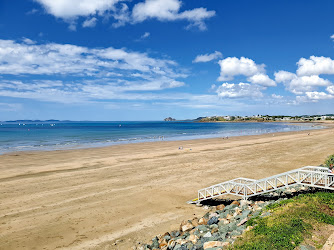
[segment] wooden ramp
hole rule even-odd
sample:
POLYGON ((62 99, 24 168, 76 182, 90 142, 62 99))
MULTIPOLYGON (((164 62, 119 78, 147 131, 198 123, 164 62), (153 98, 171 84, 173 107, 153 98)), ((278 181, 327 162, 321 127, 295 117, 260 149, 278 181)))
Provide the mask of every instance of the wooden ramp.
POLYGON ((230 194, 231 195, 241 196, 243 199, 277 190, 297 185, 301 185, 332 190, 334 190, 334 174, 328 173, 328 168, 322 167, 308 166, 290 171, 266 178, 258 180, 243 178, 239 178, 221 183, 202 189, 198 190, 198 198, 193 200, 192 202, 199 202, 221 196, 230 194))

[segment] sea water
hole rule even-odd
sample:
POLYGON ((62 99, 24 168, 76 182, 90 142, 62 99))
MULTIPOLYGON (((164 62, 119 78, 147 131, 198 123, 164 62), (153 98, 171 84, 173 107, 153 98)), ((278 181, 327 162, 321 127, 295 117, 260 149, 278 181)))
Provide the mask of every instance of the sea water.
POLYGON ((58 122, 53 121, 49 122, 4 122, 0 124, 0 154, 9 152, 33 150, 54 150, 84 148, 99 147, 118 144, 141 142, 162 141, 160 140, 169 141, 199 139, 264 134, 271 133, 317 129, 322 128, 322 126, 315 126, 312 124, 298 124, 253 122, 231 123, 202 123, 190 121, 160 122, 162 121, 151 122, 123 122, 119 121, 107 122, 58 122))

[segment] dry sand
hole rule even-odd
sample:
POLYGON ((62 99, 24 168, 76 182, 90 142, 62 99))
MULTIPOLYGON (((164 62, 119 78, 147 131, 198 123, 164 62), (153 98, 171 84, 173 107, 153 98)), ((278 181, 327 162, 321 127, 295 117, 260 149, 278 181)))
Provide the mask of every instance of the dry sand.
POLYGON ((227 140, 213 139, 186 141, 145 143, 115 146, 97 149, 71 150, 65 151, 13 153, 0 156, 0 249, 53 249, 57 248, 80 249, 130 249, 138 241, 148 242, 153 236, 177 228, 183 219, 190 219, 195 216, 201 216, 206 212, 200 208, 185 202, 196 197, 198 189, 236 177, 261 178, 307 165, 320 165, 327 156, 334 153, 334 128, 321 130, 308 132, 283 133, 272 135, 233 137, 227 140), (179 150, 178 146, 183 146, 184 150, 179 150), (120 241, 117 245, 113 244, 116 240, 120 241))

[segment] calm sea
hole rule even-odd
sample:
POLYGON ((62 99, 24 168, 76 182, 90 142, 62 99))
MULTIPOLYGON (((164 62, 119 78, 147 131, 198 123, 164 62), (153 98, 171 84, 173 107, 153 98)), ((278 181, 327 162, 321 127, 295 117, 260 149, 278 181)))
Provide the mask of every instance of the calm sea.
POLYGON ((5 122, 0 125, 0 154, 10 152, 32 150, 53 150, 82 148, 99 147, 118 144, 154 141, 164 140, 169 141, 233 136, 262 134, 289 131, 296 131, 323 128, 320 126, 312 126, 312 124, 291 125, 282 123, 207 123, 185 122, 37 122, 21 123, 5 122))

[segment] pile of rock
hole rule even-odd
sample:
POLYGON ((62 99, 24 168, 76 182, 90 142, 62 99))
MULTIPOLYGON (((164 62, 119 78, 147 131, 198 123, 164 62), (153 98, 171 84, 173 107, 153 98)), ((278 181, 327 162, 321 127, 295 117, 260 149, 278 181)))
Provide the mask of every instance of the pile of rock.
POLYGON ((249 201, 241 200, 232 202, 228 206, 220 205, 213 207, 204 206, 204 208, 210 210, 202 217, 182 222, 178 230, 159 235, 153 238, 151 244, 140 244, 133 248, 139 250, 152 250, 156 249, 171 250, 186 250, 209 249, 221 249, 232 244, 237 238, 241 236, 243 232, 251 230, 252 226, 246 226, 246 222, 251 218, 258 216, 262 216, 262 217, 270 215, 269 211, 263 212, 262 210, 265 206, 288 198, 283 198, 273 199, 276 197, 274 196, 294 193, 305 189, 301 187, 297 187, 292 189, 286 189, 277 193, 266 194, 263 198, 267 199, 271 197, 274 198, 266 201, 249 201))

